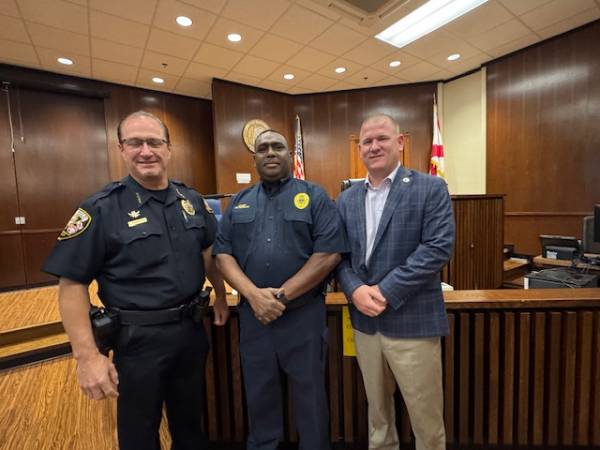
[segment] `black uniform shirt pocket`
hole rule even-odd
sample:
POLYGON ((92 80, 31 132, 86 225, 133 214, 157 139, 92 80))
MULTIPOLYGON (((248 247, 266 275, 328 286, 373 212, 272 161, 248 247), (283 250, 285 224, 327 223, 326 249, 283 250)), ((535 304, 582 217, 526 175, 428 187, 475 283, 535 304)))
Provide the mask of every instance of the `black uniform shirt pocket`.
POLYGON ((158 223, 145 223, 145 224, 123 229, 118 233, 117 240, 120 248, 118 254, 121 257, 129 264, 138 271, 153 267, 161 263, 167 256, 167 250, 163 231, 158 223))
POLYGON ((313 247, 312 230, 312 216, 309 208, 303 210, 295 209, 284 210, 283 215, 283 226, 277 231, 282 234, 277 239, 278 246, 282 251, 305 257, 311 256, 313 247))
POLYGON ((231 238, 233 255, 237 260, 239 264, 243 266, 249 252, 254 233, 254 228, 256 217, 256 213, 255 208, 234 208, 232 211, 231 220, 233 232, 231 238))

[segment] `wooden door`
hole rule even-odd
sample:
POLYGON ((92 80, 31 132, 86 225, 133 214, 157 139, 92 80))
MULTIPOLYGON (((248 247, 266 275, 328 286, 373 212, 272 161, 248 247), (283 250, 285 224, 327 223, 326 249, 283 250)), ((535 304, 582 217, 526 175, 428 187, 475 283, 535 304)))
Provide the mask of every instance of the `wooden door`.
POLYGON ((20 214, 17 199, 17 186, 15 177, 13 153, 11 147, 11 130, 8 111, 9 99, 13 92, 3 88, 0 94, 0 289, 22 286, 26 283, 23 261, 23 252, 20 226, 16 224, 15 220, 20 214))
POLYGON ((19 140, 15 146, 15 170, 19 193, 20 211, 26 222, 21 227, 23 238, 25 274, 28 285, 46 282, 54 279, 40 271, 42 265, 55 242, 57 236, 82 200, 99 189, 109 181, 104 107, 101 99, 59 93, 22 89, 20 93, 23 143, 19 140))
MULTIPOLYGON (((350 178, 365 178, 367 175, 367 170, 359 156, 359 137, 356 135, 350 135, 349 141, 350 141, 350 163, 351 168, 350 173, 350 178)), ((401 155, 402 166, 409 168, 410 166, 410 133, 407 132, 403 132, 404 139, 404 143, 401 155)))

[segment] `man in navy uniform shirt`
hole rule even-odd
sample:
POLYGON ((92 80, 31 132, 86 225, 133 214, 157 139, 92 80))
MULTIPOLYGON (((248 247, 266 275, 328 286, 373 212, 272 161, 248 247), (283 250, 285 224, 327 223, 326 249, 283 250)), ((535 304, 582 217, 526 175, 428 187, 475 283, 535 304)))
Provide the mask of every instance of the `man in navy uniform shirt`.
POLYGON ((181 183, 168 180, 166 171, 171 155, 168 129, 160 119, 141 110, 126 117, 118 126, 119 149, 130 174, 121 181, 112 183, 83 202, 60 235, 57 243, 43 270, 59 277, 59 301, 62 320, 71 342, 80 386, 89 397, 97 400, 117 396, 117 419, 120 450, 160 449, 158 429, 165 403, 174 449, 206 449, 206 438, 203 432, 204 388, 205 363, 209 345, 203 325, 192 320, 190 302, 197 299, 207 273, 216 290, 215 323, 222 326, 229 316, 223 283, 212 261, 211 247, 216 231, 216 221, 199 194, 181 183), (119 313, 121 328, 115 340, 113 361, 99 352, 95 344, 88 312, 90 307, 88 286, 94 278, 98 283, 98 295, 106 307, 119 313))
POLYGON ((254 160, 261 182, 235 195, 219 224, 219 231, 213 250, 225 279, 240 292, 242 299, 239 307, 240 323, 240 350, 249 417, 250 432, 247 450, 275 450, 283 437, 283 408, 280 372, 284 372, 291 387, 301 450, 329 449, 328 413, 324 374, 327 344, 326 313, 323 290, 324 280, 339 261, 341 253, 347 251, 347 242, 340 218, 333 203, 321 187, 311 183, 290 178, 291 158, 285 137, 275 131, 267 129, 256 138, 254 160))

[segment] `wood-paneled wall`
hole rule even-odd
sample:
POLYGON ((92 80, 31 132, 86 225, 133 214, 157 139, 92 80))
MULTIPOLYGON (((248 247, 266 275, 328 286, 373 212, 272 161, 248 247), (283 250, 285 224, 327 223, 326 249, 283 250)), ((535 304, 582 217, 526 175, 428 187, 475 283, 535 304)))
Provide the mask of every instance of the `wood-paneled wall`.
POLYGON ((122 178, 126 173, 117 146, 117 124, 124 116, 142 108, 160 117, 169 126, 173 152, 169 174, 171 178, 178 179, 204 193, 216 193, 213 142, 212 105, 210 101, 100 82, 0 64, 0 81, 10 81, 9 89, 3 89, 0 99, 0 251, 0 289, 34 285, 55 279, 39 271, 58 234, 81 201, 110 181, 122 178), (8 111, 9 95, 15 153, 11 153, 11 130, 8 111), (26 225, 16 225, 16 216, 25 216, 26 225))
POLYGON ((600 122, 600 54, 595 43, 600 42, 600 20, 586 26, 487 64, 487 192, 506 194, 506 242, 514 243, 518 252, 539 254, 539 234, 563 234, 581 237, 582 227, 581 218, 592 210, 593 204, 600 201, 600 134, 596 131, 600 122))
POLYGON ((217 192, 222 193, 235 193, 250 185, 236 183, 236 173, 250 173, 253 184, 257 179, 253 159, 253 155, 247 148, 242 139, 242 130, 247 121, 258 118, 265 121, 271 128, 282 132, 293 146, 292 125, 287 115, 287 109, 288 95, 221 80, 213 80, 213 108, 216 178, 217 192))
POLYGON ((210 101, 118 85, 108 85, 109 95, 104 101, 108 142, 109 167, 111 179, 118 180, 125 176, 127 172, 117 146, 117 126, 120 120, 132 112, 142 110, 150 112, 163 120, 169 129, 173 153, 169 169, 169 176, 184 182, 202 193, 216 193, 213 141, 212 106, 210 101))
POLYGON ((283 131, 293 147, 293 121, 296 114, 300 115, 303 130, 306 179, 322 185, 333 198, 338 196, 342 179, 350 178, 350 134, 358 134, 362 120, 372 114, 380 112, 389 114, 399 121, 401 129, 411 133, 411 168, 427 172, 431 147, 432 125, 432 100, 436 86, 435 82, 328 93, 292 96, 215 79, 213 83, 213 96, 217 182, 218 192, 236 192, 247 186, 235 183, 235 172, 250 172, 255 182, 256 177, 251 154, 243 144, 241 136, 243 126, 250 119, 259 118, 266 121, 271 127, 283 131))

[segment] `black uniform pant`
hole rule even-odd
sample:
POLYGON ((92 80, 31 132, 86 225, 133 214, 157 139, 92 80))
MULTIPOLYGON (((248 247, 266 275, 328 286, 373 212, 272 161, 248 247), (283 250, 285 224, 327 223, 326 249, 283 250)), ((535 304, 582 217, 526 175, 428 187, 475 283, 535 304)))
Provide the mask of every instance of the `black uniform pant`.
POLYGON ((246 302, 240 306, 240 352, 248 410, 250 431, 246 450, 276 450, 283 437, 283 395, 280 375, 284 373, 291 389, 300 450, 325 450, 330 448, 328 404, 325 388, 325 370, 327 343, 326 312, 322 295, 300 308, 286 310, 283 316, 265 327, 255 318, 250 306, 246 302))
POLYGON ((122 327, 115 348, 114 362, 119 376, 119 396, 117 402, 117 422, 120 450, 160 450, 159 433, 163 404, 165 404, 173 450, 201 450, 207 448, 207 440, 203 431, 205 375, 205 364, 209 346, 203 325, 186 318, 180 322, 150 326, 127 325, 122 327))

